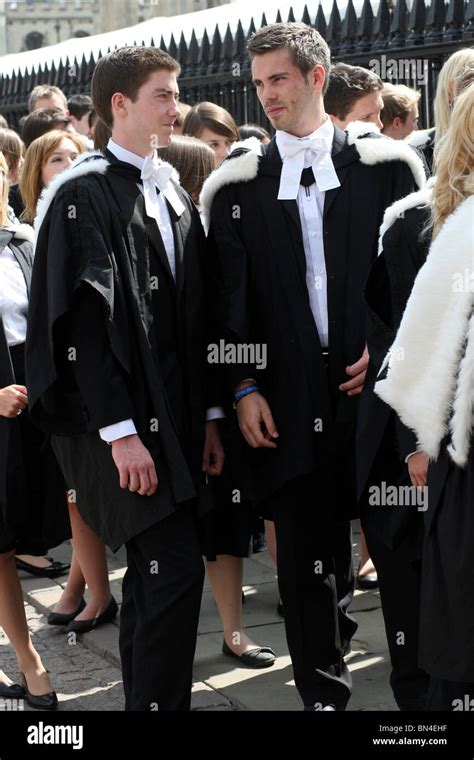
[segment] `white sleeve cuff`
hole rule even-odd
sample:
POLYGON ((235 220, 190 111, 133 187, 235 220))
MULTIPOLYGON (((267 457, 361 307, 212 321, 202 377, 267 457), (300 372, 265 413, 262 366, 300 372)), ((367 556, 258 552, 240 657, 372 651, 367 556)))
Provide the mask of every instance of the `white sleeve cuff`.
POLYGON ((220 407, 212 407, 206 410, 206 423, 213 420, 225 418, 224 410, 220 407))
POLYGON ((128 419, 99 429, 101 439, 108 443, 110 443, 123 437, 136 434, 137 432, 136 428, 132 419, 128 419))
POLYGON ((415 454, 420 452, 416 451, 414 451, 407 455, 404 461, 406 462, 404 463, 408 463, 409 458, 415 454))

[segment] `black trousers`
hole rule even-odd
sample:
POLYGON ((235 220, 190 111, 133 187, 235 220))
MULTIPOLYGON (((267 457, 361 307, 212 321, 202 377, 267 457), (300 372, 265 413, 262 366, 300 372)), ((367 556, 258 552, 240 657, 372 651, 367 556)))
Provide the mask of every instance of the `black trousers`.
POLYGON ((351 677, 343 658, 343 647, 349 641, 358 625, 347 616, 346 611, 350 597, 350 578, 341 573, 342 586, 338 595, 334 556, 346 542, 341 540, 341 530, 347 538, 350 534, 350 524, 337 524, 331 517, 326 498, 317 475, 313 474, 289 482, 267 503, 275 523, 277 543, 277 563, 279 588, 285 611, 285 624, 288 645, 292 661, 296 687, 306 707, 334 704, 337 709, 344 709, 351 693, 351 677))
MULTIPOLYGON (((409 535, 393 550, 383 542, 378 521, 390 519, 390 510, 413 509, 415 507, 366 506, 361 512, 361 521, 365 534, 369 553, 377 570, 384 621, 392 668, 390 683, 396 702, 401 710, 413 711, 426 709, 426 699, 429 677, 418 665, 418 654, 421 588, 421 559, 415 557, 413 547, 415 536, 409 535), (373 512, 378 509, 378 516, 373 512)), ((417 530, 415 523, 412 530, 417 530)))
POLYGON ((193 510, 187 504, 168 517, 127 542, 127 570, 124 577, 119 640, 126 704, 124 709, 137 711, 164 710, 190 710, 192 673, 204 576, 204 569, 193 510))

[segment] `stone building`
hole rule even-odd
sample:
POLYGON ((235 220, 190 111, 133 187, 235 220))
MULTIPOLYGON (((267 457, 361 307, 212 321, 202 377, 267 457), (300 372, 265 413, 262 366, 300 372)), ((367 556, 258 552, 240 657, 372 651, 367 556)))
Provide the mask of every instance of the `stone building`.
POLYGON ((0 0, 0 54, 16 53, 56 44, 72 37, 82 37, 132 26, 155 16, 172 16, 201 10, 223 4, 230 0, 0 0))

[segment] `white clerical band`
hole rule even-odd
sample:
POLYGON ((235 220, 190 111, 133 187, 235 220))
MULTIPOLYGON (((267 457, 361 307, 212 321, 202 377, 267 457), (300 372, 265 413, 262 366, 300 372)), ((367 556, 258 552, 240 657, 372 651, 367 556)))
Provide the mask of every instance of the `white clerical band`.
POLYGON ((328 143, 322 138, 298 138, 285 134, 280 145, 280 149, 283 163, 278 198, 280 200, 292 200, 298 197, 302 171, 305 165, 305 157, 306 151, 310 151, 312 168, 318 188, 321 192, 339 187, 340 185, 332 160, 328 143))
POLYGON ((185 211, 185 207, 170 181, 173 169, 170 165, 162 162, 155 156, 153 158, 147 157, 144 164, 141 174, 143 185, 145 204, 147 215, 153 218, 159 218, 158 203, 156 188, 158 188, 170 204, 179 217, 185 211))

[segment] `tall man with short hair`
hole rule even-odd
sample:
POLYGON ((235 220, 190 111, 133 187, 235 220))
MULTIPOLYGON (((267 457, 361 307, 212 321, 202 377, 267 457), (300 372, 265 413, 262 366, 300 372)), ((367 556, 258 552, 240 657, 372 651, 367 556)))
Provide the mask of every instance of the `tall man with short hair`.
POLYGON ((354 441, 358 404, 367 366, 363 289, 368 270, 376 255, 379 228, 385 207, 414 188, 414 173, 422 185, 423 168, 410 149, 374 134, 372 125, 358 124, 349 136, 334 126, 324 111, 323 99, 330 65, 330 50, 316 30, 300 22, 268 25, 252 36, 249 43, 253 80, 263 109, 277 132, 260 156, 243 148, 232 153, 206 182, 201 198, 210 230, 210 248, 215 280, 214 297, 220 336, 228 345, 250 344, 266 347, 267 367, 238 362, 222 366, 228 392, 234 396, 240 429, 247 443, 259 513, 275 522, 280 593, 285 611, 285 625, 297 688, 306 709, 343 710, 351 694, 351 678, 342 656, 356 626, 346 612, 352 593, 349 518, 356 514, 355 458, 354 441), (347 572, 335 574, 335 555, 345 555, 347 572))
POLYGON ((223 455, 215 421, 205 422, 205 407, 215 405, 204 379, 206 334, 203 267, 205 248, 200 216, 188 195, 181 189, 171 167, 157 158, 155 148, 169 142, 178 113, 177 62, 158 48, 126 47, 113 52, 99 60, 92 79, 94 108, 113 133, 103 157, 92 155, 62 174, 50 185, 37 213, 38 242, 31 291, 27 348, 27 378, 32 417, 40 427, 53 433, 53 445, 71 493, 84 520, 114 550, 124 543, 127 550, 127 570, 123 583, 120 642, 127 710, 188 710, 190 705, 192 669, 203 580, 203 567, 195 521, 195 505, 203 466, 209 475, 221 472, 223 455))

